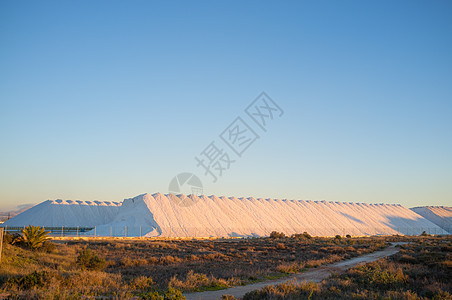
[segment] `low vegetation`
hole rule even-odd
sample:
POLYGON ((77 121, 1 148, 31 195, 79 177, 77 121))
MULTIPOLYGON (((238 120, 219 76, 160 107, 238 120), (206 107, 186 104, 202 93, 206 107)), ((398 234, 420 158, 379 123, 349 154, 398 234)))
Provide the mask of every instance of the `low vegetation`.
MULTIPOLYGON (((311 237, 307 232, 288 237, 280 234, 274 235, 270 238, 232 239, 197 239, 189 240, 167 239, 60 239, 43 242, 41 247, 32 249, 20 243, 14 243, 14 238, 6 234, 0 274, 0 294, 7 295, 11 298, 40 299, 94 297, 108 298, 183 299, 181 292, 223 289, 230 286, 246 284, 273 278, 279 278, 311 268, 360 255, 384 248, 388 241, 406 239, 402 237, 330 238, 311 237)), ((311 286, 300 288, 306 290, 314 296, 319 292, 311 286)), ((435 237, 418 237, 424 239, 435 239, 435 237)))
POLYGON ((76 260, 76 264, 80 266, 82 269, 93 270, 101 270, 105 268, 106 263, 105 259, 101 258, 97 255, 91 251, 92 250, 86 247, 85 248, 81 250, 76 260))
POLYGON ((401 247, 401 251, 393 256, 370 263, 352 268, 343 274, 333 276, 321 283, 299 282, 293 281, 273 286, 267 286, 260 290, 251 292, 245 295, 244 299, 248 300, 261 299, 414 299, 452 299, 452 241, 450 237, 428 237, 422 234, 420 238, 415 237, 409 238, 410 243, 401 247))

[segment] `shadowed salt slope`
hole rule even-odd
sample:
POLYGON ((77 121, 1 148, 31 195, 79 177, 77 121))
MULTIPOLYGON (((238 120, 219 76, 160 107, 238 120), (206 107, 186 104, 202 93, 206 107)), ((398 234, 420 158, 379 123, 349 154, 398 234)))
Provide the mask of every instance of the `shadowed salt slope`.
POLYGON ((118 213, 121 203, 117 202, 99 201, 84 201, 62 200, 47 200, 27 210, 2 224, 2 227, 8 226, 13 227, 21 227, 29 225, 51 227, 59 227, 63 226, 68 227, 90 227, 111 222, 118 213))
POLYGON ((445 230, 449 233, 452 233, 452 207, 440 206, 426 206, 420 207, 411 208, 411 210, 425 218, 445 230))
POLYGON ((129 199, 125 199, 115 219, 111 223, 96 227, 96 235, 133 236, 192 237, 265 236, 275 230, 288 234, 306 232, 315 235, 329 236, 339 234, 363 235, 386 234, 420 234, 423 230, 439 233, 445 233, 441 228, 410 210, 400 205, 383 204, 347 203, 337 202, 267 199, 203 196, 198 197, 194 195, 187 196, 171 196, 158 193, 153 195, 145 194, 129 199))

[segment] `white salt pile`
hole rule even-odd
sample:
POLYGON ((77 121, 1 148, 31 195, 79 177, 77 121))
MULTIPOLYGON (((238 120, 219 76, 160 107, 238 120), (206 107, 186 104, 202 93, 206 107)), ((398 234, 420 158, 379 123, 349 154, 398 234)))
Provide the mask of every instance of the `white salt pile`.
POLYGON ((90 227, 111 222, 118 213, 121 206, 121 202, 95 201, 85 201, 59 200, 47 200, 27 210, 2 224, 2 227, 8 226, 11 227, 21 227, 31 225, 49 227, 59 227, 63 226, 68 227, 90 227))
POLYGON ((306 232, 315 235, 329 236, 339 234, 363 235, 386 234, 419 234, 423 231, 434 233, 446 233, 441 228, 401 205, 381 204, 348 203, 336 202, 244 198, 208 196, 199 196, 191 195, 187 198, 183 194, 178 197, 158 193, 153 195, 145 194, 129 199, 125 199, 119 213, 111 223, 96 227, 96 235, 133 236, 192 237, 264 236, 269 235, 271 231, 279 231, 288 234, 306 232), (179 205, 186 202, 190 200, 192 205, 179 205))
POLYGON ((419 234, 423 232, 445 235, 446 231, 415 212, 398 204, 374 204, 316 201, 244 198, 208 196, 178 196, 158 194, 145 194, 125 200, 121 203, 112 202, 48 200, 26 211, 3 224, 3 226, 25 226, 29 224, 50 227, 68 226, 75 227, 96 227, 87 234, 99 236, 150 236, 173 237, 231 237, 268 236, 273 230, 288 234, 307 232, 313 235, 326 236, 338 235, 419 234))
POLYGON ((440 206, 425 206, 423 207, 419 207, 411 208, 411 210, 415 212, 433 223, 437 225, 449 233, 452 233, 452 207, 440 206))

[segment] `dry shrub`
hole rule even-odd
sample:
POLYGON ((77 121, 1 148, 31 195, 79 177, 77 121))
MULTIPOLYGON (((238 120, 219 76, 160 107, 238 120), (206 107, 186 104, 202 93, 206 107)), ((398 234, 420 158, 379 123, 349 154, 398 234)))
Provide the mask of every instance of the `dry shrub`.
POLYGON ((270 238, 275 239, 285 238, 287 236, 284 233, 275 231, 272 231, 269 236, 270 238))
POLYGON ((140 266, 148 265, 148 260, 143 258, 133 259, 132 259, 128 257, 123 257, 120 261, 121 265, 125 267, 140 266))
POLYGON ((167 264, 171 264, 178 263, 184 260, 181 258, 169 255, 165 256, 164 256, 159 259, 159 263, 167 265, 167 264))
POLYGON ((152 257, 150 257, 147 259, 147 263, 151 265, 156 264, 160 261, 159 260, 157 257, 150 256, 152 257))
POLYGON ((305 232, 301 234, 298 233, 290 235, 292 239, 303 240, 313 239, 312 238, 312 237, 309 233, 305 232))
POLYGON ((148 290, 154 285, 153 281, 151 277, 144 276, 140 276, 135 278, 134 278, 130 281, 129 286, 132 289, 136 291, 137 290, 143 291, 148 290))
POLYGON ((286 249, 286 246, 282 243, 277 243, 275 247, 276 249, 281 250, 286 249))
POLYGON ((9 288, 10 298, 27 299, 74 299, 73 295, 89 295, 94 296, 110 294, 114 294, 126 296, 121 290, 124 286, 121 285, 121 276, 117 274, 109 274, 104 272, 83 270, 71 272, 61 275, 55 272, 36 272, 20 278, 18 282, 9 288))
POLYGON ((286 262, 277 266, 276 269, 278 272, 285 273, 296 273, 300 272, 303 268, 304 267, 303 263, 297 262, 286 262))
POLYGON ((71 273, 67 274, 66 284, 76 291, 82 294, 88 294, 93 293, 97 295, 101 295, 122 289, 122 281, 121 274, 113 274, 104 272, 94 271, 81 271, 83 272, 71 273))
POLYGON ((305 264, 306 267, 309 268, 314 268, 319 266, 323 264, 324 262, 325 264, 325 259, 313 259, 311 260, 307 260, 305 264))
POLYGON ((353 247, 349 246, 343 249, 345 250, 345 251, 350 253, 351 252, 356 252, 356 249, 353 247))
POLYGON ((229 287, 235 284, 240 284, 240 280, 232 278, 227 280, 223 279, 218 279, 211 276, 210 277, 204 274, 200 273, 196 273, 191 269, 187 274, 185 280, 179 280, 176 276, 172 277, 169 283, 169 286, 175 288, 180 289, 186 291, 199 291, 206 287, 225 288, 229 287))
POLYGON ((197 256, 192 254, 193 255, 190 255, 188 259, 192 261, 197 261, 201 258, 197 256))
POLYGON ((117 242, 114 246, 114 248, 119 249, 123 249, 127 247, 127 245, 123 243, 119 242, 117 242))
POLYGON ((365 265, 354 268, 349 273, 357 282, 371 288, 387 289, 396 287, 401 286, 405 284, 408 278, 408 276, 404 274, 402 269, 399 267, 395 267, 394 264, 389 264, 389 266, 384 268, 377 262, 373 262, 365 265))
POLYGON ((413 257, 413 256, 406 254, 402 255, 401 255, 398 260, 403 263, 416 263, 416 258, 413 257))
POLYGON ((326 260, 327 265, 328 264, 336 262, 343 260, 343 257, 338 255, 332 254, 334 255, 329 256, 326 260))
POLYGON ((201 257, 204 259, 209 260, 216 260, 228 258, 223 254, 219 253, 212 253, 210 254, 205 254, 201 257))
POLYGON ((139 258, 134 260, 134 265, 137 266, 143 266, 148 264, 148 260, 144 258, 139 258))
POLYGON ((93 270, 101 270, 105 268, 106 264, 106 260, 100 257, 90 249, 88 248, 84 248, 79 254, 76 260, 77 265, 84 269, 93 270))
POLYGON ((176 244, 164 242, 151 242, 149 245, 150 248, 170 249, 178 249, 178 246, 176 244))
POLYGON ((346 252, 346 250, 344 248, 337 246, 333 247, 330 247, 328 252, 335 254, 342 254, 346 252))
POLYGON ((6 286, 10 289, 17 290, 25 290, 33 288, 40 288, 44 287, 45 283, 49 281, 52 276, 49 272, 45 271, 39 272, 35 271, 31 273, 23 276, 15 278, 11 278, 6 282, 6 286))
POLYGON ((125 267, 129 267, 133 266, 133 260, 131 258, 127 257, 124 257, 120 259, 120 264, 125 267))
POLYGON ((452 269, 452 260, 445 260, 447 261, 443 261, 442 264, 443 266, 449 269, 452 269))
POLYGON ((309 298, 316 292, 320 291, 320 288, 318 284, 313 282, 305 282, 299 283, 295 280, 291 281, 288 281, 284 283, 276 285, 268 285, 262 289, 246 293, 242 300, 249 300, 272 299, 283 299, 287 298, 294 299, 303 299, 309 297, 309 298))
POLYGON ((317 250, 320 252, 327 253, 329 250, 329 248, 327 247, 322 247, 317 250))

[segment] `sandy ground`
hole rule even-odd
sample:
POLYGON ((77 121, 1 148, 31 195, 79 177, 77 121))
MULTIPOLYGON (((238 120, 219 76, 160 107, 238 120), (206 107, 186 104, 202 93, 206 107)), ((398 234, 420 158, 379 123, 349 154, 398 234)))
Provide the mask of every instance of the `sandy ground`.
POLYGON ((216 291, 209 291, 183 294, 185 295, 187 300, 212 300, 221 298, 222 295, 232 295, 237 298, 242 298, 247 293, 254 290, 260 289, 268 285, 276 285, 290 280, 319 282, 330 276, 333 273, 341 273, 352 267, 362 263, 368 263, 399 252, 399 249, 394 246, 405 243, 401 242, 398 243, 394 243, 386 249, 350 259, 321 267, 280 279, 270 280, 244 286, 238 286, 216 291))

